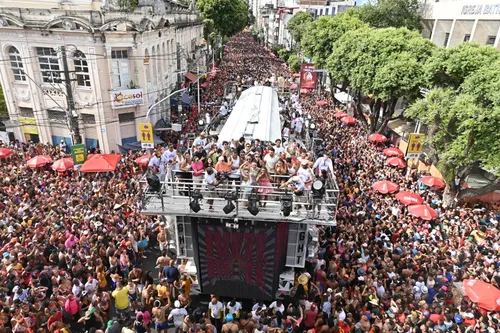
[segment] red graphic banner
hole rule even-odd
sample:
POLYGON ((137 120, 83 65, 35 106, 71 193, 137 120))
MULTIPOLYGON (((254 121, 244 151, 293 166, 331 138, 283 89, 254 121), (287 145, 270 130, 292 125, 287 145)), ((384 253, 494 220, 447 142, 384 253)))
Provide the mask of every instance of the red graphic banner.
POLYGON ((303 89, 315 89, 317 82, 318 73, 314 71, 314 64, 302 64, 301 69, 300 88, 303 89))

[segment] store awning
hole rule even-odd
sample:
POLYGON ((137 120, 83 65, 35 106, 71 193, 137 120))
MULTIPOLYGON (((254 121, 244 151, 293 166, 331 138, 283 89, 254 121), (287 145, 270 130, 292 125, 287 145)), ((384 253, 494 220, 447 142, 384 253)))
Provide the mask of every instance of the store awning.
POLYGON ((162 118, 160 118, 156 123, 153 128, 155 131, 159 131, 170 130, 171 128, 167 122, 162 118))
POLYGON ((198 77, 194 74, 190 72, 187 72, 186 76, 185 74, 186 79, 187 79, 193 82, 196 82, 197 78, 198 77))

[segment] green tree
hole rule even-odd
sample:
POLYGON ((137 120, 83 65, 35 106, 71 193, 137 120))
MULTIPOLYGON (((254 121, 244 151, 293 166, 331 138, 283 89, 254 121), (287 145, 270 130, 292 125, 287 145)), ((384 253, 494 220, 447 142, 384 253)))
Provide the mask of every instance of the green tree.
POLYGON ((322 16, 318 19, 308 25, 301 41, 301 45, 305 55, 312 58, 316 68, 324 68, 326 65, 326 60, 332 52, 334 47, 334 42, 343 36, 347 32, 365 27, 365 23, 364 23, 354 16, 341 13, 332 17, 330 16, 322 16))
POLYGON ((9 117, 8 112, 7 106, 4 98, 4 94, 2 86, 0 86, 0 119, 5 119, 9 117))
POLYGON ((356 7, 348 11, 349 15, 354 15, 360 18, 364 22, 375 28, 386 28, 391 27, 400 28, 405 27, 411 30, 416 30, 421 31, 422 27, 421 21, 422 19, 419 9, 419 0, 377 0, 362 6, 356 7))
POLYGON ((196 4, 198 9, 202 14, 205 20, 206 19, 212 20, 215 31, 219 32, 224 37, 230 37, 242 30, 247 26, 248 20, 248 6, 245 1, 241 0, 198 0, 196 4))
POLYGON ((303 36, 309 24, 314 21, 314 20, 311 14, 306 12, 298 12, 289 20, 287 24, 287 28, 290 32, 293 38, 296 42, 300 44, 303 36))
POLYGON ((437 48, 433 56, 428 59, 425 66, 426 78, 428 87, 448 87, 456 89, 464 82, 466 78, 481 68, 489 65, 493 63, 498 59, 500 54, 497 50, 490 46, 483 46, 476 43, 462 43, 457 46, 450 48, 437 48))
POLYGON ((300 72, 301 68, 302 61, 301 60, 296 54, 292 54, 288 59, 287 63, 292 73, 296 73, 300 72))
MULTIPOLYGON (((359 101, 361 93, 372 96, 373 101, 370 105, 370 132, 376 131, 380 132, 384 131, 387 124, 393 117, 397 100, 403 97, 412 99, 418 95, 420 87, 424 81, 424 63, 431 55, 435 47, 433 43, 425 39, 416 31, 410 31, 405 28, 392 28, 380 29, 366 28, 348 32, 336 42, 333 52, 328 59, 327 70, 336 80, 355 89, 359 95, 355 98, 359 101), (380 119, 381 110, 383 111, 380 119)), ((369 124, 361 111, 357 113, 364 124, 369 124)))
POLYGON ((279 57, 286 62, 287 62, 288 58, 292 55, 292 51, 290 51, 285 48, 282 48, 277 51, 279 57))
POLYGON ((255 17, 251 8, 249 8, 248 13, 247 25, 249 25, 249 26, 254 24, 255 22, 255 17))
POLYGON ((500 139, 500 129, 495 125, 500 123, 500 107, 487 108, 477 102, 475 96, 467 93, 457 94, 456 90, 448 88, 437 88, 429 91, 425 98, 418 100, 408 108, 407 115, 415 119, 419 119, 428 126, 427 139, 431 157, 444 177, 447 183, 444 194, 444 202, 449 205, 454 205, 454 198, 461 199, 467 197, 473 197, 491 192, 500 188, 500 170, 498 166, 500 162, 500 147, 496 144, 500 139), (457 192, 454 186, 456 174, 465 178, 475 166, 480 166, 498 176, 491 184, 481 188, 471 189, 473 188, 463 189, 457 192))

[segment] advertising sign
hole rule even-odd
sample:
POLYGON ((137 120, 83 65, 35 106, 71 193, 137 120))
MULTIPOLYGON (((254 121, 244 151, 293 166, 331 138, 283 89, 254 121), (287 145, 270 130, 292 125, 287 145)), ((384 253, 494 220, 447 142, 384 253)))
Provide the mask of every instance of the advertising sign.
POLYGON ((314 71, 314 65, 312 64, 302 64, 301 70, 300 87, 302 89, 315 89, 316 86, 318 73, 314 71))
POLYGON ((141 147, 144 149, 154 148, 154 144, 153 129, 152 125, 149 123, 140 123, 139 126, 139 134, 141 143, 141 147))
POLYGON ((111 100, 111 107, 114 109, 124 108, 131 107, 140 106, 144 105, 144 98, 143 89, 130 89, 126 90, 119 90, 110 92, 111 100))
POLYGON ((84 144, 77 144, 79 145, 74 145, 70 147, 72 157, 74 164, 75 165, 79 165, 83 164, 86 160, 87 154, 86 145, 84 144))
POLYGON ((424 144, 425 135, 424 134, 412 133, 414 134, 410 134, 406 154, 406 158, 418 158, 421 153, 422 153, 422 149, 424 144))
POLYGON ((36 118, 24 117, 19 116, 18 118, 21 126, 21 131, 25 134, 34 134, 38 135, 39 134, 35 119, 36 118))

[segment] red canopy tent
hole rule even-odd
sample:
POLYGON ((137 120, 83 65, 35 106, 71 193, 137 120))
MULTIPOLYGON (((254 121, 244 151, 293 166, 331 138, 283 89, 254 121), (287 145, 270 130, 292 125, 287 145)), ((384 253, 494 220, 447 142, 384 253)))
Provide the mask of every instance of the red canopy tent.
POLYGON ((478 303, 479 307, 491 311, 500 311, 500 290, 495 287, 489 283, 479 280, 472 280, 464 279, 463 284, 464 290, 466 294, 473 302, 478 303))
POLYGON ((74 168, 74 163, 72 158, 62 158, 60 159, 55 161, 51 167, 54 171, 63 172, 74 168))
POLYGON ((335 118, 339 118, 340 119, 348 116, 348 114, 344 112, 337 112, 334 114, 335 118))
POLYGON ((396 148, 392 147, 394 148, 387 148, 383 150, 383 154, 386 156, 392 156, 403 157, 404 155, 404 154, 400 149, 396 148))
POLYGON ((391 166, 395 166, 399 168, 405 168, 406 166, 406 162, 400 158, 398 157, 391 157, 386 160, 386 164, 391 166))
POLYGON ((412 205, 408 207, 408 210, 410 214, 421 218, 425 220, 432 220, 438 217, 438 215, 435 210, 430 207, 427 205, 412 205))
POLYGON ((356 123, 356 119, 352 117, 347 116, 341 119, 341 120, 344 124, 349 125, 354 125, 356 123))
POLYGON ((53 161, 51 157, 46 155, 38 155, 27 161, 27 165, 31 168, 37 168, 45 166, 45 165, 50 163, 53 161))
POLYGON ((135 160, 135 161, 138 165, 147 166, 149 163, 149 159, 150 159, 149 155, 143 155, 135 160))
POLYGON ((0 158, 5 158, 11 155, 12 153, 13 152, 9 149, 5 148, 0 148, 0 158))
POLYGON ((402 203, 406 205, 415 205, 422 204, 424 200, 421 196, 416 193, 407 191, 402 191, 396 194, 396 199, 402 203))
POLYGON ((117 165, 121 158, 119 154, 96 154, 87 159, 87 160, 83 165, 80 170, 82 172, 107 172, 116 170, 117 165))
POLYGON ((385 142, 389 139, 388 138, 381 134, 377 133, 373 134, 371 134, 368 138, 370 141, 375 142, 385 142))
POLYGON ((384 180, 382 181, 378 181, 373 184, 373 188, 377 191, 383 194, 391 193, 395 192, 399 190, 399 185, 390 181, 384 180))

